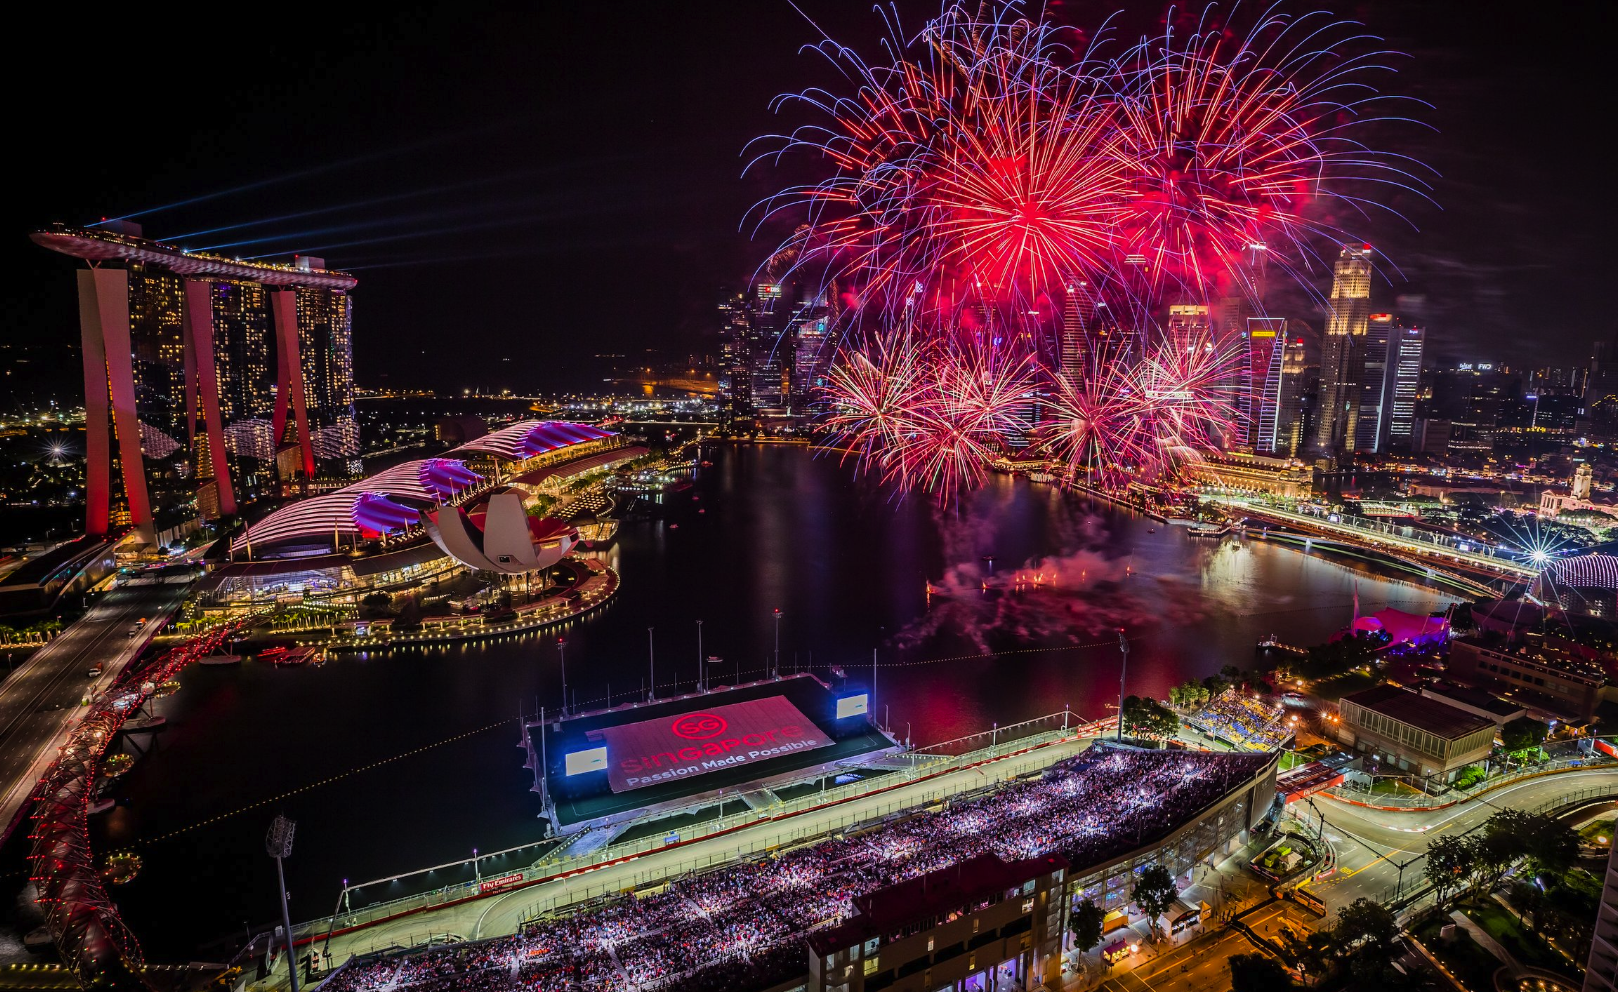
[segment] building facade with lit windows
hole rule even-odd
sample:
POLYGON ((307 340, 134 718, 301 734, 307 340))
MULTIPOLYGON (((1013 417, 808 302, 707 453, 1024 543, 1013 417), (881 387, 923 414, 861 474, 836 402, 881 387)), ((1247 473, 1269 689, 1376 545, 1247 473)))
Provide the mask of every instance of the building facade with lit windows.
POLYGON ((187 251, 144 238, 139 226, 124 220, 81 229, 60 225, 33 234, 36 244, 89 263, 78 275, 79 313, 86 393, 87 535, 104 535, 128 526, 148 545, 188 520, 232 516, 241 498, 257 495, 272 481, 287 491, 321 477, 349 478, 357 471, 358 437, 352 406, 352 275, 325 269, 323 260, 303 257, 289 264, 239 260, 187 251))
POLYGON ((1603 888, 1591 941, 1591 945, 1582 992, 1618 992, 1618 843, 1612 843, 1603 877, 1603 888))
POLYGON ((1337 727, 1340 742, 1379 762, 1380 770, 1387 773, 1403 772, 1419 778, 1451 782, 1460 769, 1491 754, 1497 727, 1492 720, 1397 686, 1384 685, 1343 696, 1339 702, 1340 722, 1337 727))
POLYGON ((1334 282, 1330 298, 1322 352, 1320 379, 1320 399, 1312 445, 1323 454, 1353 447, 1357 439, 1361 397, 1365 382, 1366 339, 1369 329, 1373 248, 1365 246, 1342 246, 1334 268, 1334 282))
MULTIPOLYGON (((1196 810, 1173 810, 1157 838, 1100 863, 1074 864, 1057 854, 1009 862, 988 854, 854 899, 855 915, 838 926, 810 936, 808 992, 1006 992, 1058 986, 1068 916, 1079 903, 1087 900, 1106 913, 1109 928, 1128 924, 1135 880, 1150 865, 1164 865, 1183 889, 1198 866, 1215 864, 1240 850, 1275 802, 1278 757, 1252 761, 1252 772, 1208 805, 1196 810)), ((1254 754, 1237 760, 1262 759, 1254 754)))
POLYGON ((1400 323, 1395 326, 1389 342, 1383 401, 1385 433, 1385 443, 1380 450, 1398 449, 1408 451, 1413 447, 1417 402, 1420 396, 1422 368, 1425 356, 1425 328, 1409 327, 1400 323))

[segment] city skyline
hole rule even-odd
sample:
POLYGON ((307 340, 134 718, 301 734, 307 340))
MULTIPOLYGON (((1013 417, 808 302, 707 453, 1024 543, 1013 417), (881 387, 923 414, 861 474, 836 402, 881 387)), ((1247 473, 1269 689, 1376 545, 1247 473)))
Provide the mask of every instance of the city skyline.
MULTIPOLYGON (((714 342, 712 299, 719 285, 745 286, 767 251, 770 237, 750 238, 736 223, 768 182, 739 175, 749 137, 792 123, 769 112, 769 100, 812 67, 793 55, 818 36, 809 20, 786 7, 643 15, 642 29, 613 36, 625 48, 620 73, 591 68, 569 77, 580 82, 575 110, 559 110, 543 80, 513 91, 513 101, 471 105, 471 112, 446 115, 450 90, 424 93, 424 126, 345 112, 337 129, 316 82, 304 83, 308 110, 287 126, 302 140, 271 142, 269 155, 250 145, 248 131, 211 128, 212 168, 171 154, 133 120, 122 139, 149 168, 95 179, 77 161, 39 174, 25 228, 139 212, 151 236, 250 256, 263 251, 322 254, 363 276, 375 300, 355 329, 363 385, 537 389, 533 358, 546 353, 558 375, 578 374, 594 353, 656 348, 675 358, 714 342), (494 348, 508 361, 472 365, 465 358, 429 354, 444 326, 505 327, 494 348), (598 113, 633 96, 647 117, 611 118, 598 113), (734 111, 718 123, 699 114, 715 99, 734 111), (676 45, 642 37, 649 15, 676 45), (651 45, 678 60, 672 66, 637 56, 651 45), (643 85, 652 72, 679 82, 674 88, 643 85), (232 186, 209 176, 239 175, 236 193, 214 196, 232 186), (543 101, 543 113, 524 117, 525 101, 543 101), (474 172, 462 149, 481 149, 474 172), (568 332, 590 327, 590 346, 568 332), (444 285, 421 275, 444 272, 444 285)), ((1604 332, 1592 256, 1580 231, 1598 225, 1600 210, 1571 212, 1551 165, 1520 149, 1516 136, 1549 127, 1565 112, 1559 100, 1543 100, 1528 115, 1533 93, 1553 90, 1582 71, 1577 57, 1514 74, 1510 92, 1489 72, 1500 42, 1488 31, 1489 7, 1460 20, 1377 4, 1361 15, 1369 28, 1415 56, 1400 63, 1399 90, 1435 106, 1415 114, 1438 132, 1418 129, 1399 134, 1400 147, 1436 170, 1433 198, 1446 209, 1401 202, 1398 207, 1423 234, 1393 216, 1374 218, 1374 243, 1387 253, 1373 296, 1388 310, 1397 295, 1425 295, 1430 351, 1441 359, 1523 362, 1525 338, 1551 338, 1551 365, 1582 361, 1604 332), (1516 128, 1510 136, 1495 124, 1506 115, 1516 128)), ((445 27, 431 14, 399 16, 374 27, 379 41, 322 72, 335 91, 378 113, 401 80, 387 52, 410 51, 440 62, 456 58, 431 47, 427 32, 445 27)), ((71 273, 15 244, 16 271, 28 273, 13 340, 39 364, 72 366, 71 356, 55 356, 58 333, 74 316, 59 305, 71 273)), ((494 52, 486 68, 457 67, 473 77, 498 70, 519 83, 533 77, 515 64, 514 40, 490 39, 496 24, 457 27, 494 52)), ((803 11, 827 32, 863 44, 873 30, 863 13, 809 5, 803 11)), ((29 109, 44 135, 57 125, 75 91, 54 94, 29 109)), ((556 30, 577 35, 599 34, 614 24, 577 11, 562 13, 556 30)), ((1306 300, 1278 299, 1271 312, 1320 327, 1322 314, 1306 300)), ((1121 31, 1150 28, 1146 10, 1127 11, 1121 31)), ((286 58, 318 62, 319 44, 295 48, 286 58)), ((150 47, 166 44, 137 25, 121 25, 150 47)), ((1084 5, 1052 8, 1058 20, 1089 14, 1084 5)), ((256 87, 243 108, 281 96, 256 87)), ((511 39, 523 37, 522 22, 498 24, 511 39)), ((270 57, 249 41, 247 61, 270 57)), ((1329 289, 1327 273, 1317 275, 1318 292, 1329 289)))

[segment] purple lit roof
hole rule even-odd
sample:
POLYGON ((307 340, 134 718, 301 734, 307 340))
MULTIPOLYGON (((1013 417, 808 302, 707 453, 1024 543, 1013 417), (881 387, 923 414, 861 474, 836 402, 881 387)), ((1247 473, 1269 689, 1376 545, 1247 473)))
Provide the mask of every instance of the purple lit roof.
POLYGON ((508 460, 519 461, 573 445, 613 437, 614 433, 586 424, 557 421, 523 421, 490 433, 453 450, 448 454, 475 453, 492 454, 508 460))
POLYGON ((378 492, 436 504, 480 481, 483 477, 469 468, 461 460, 446 458, 430 458, 406 462, 383 471, 344 489, 349 490, 378 492))

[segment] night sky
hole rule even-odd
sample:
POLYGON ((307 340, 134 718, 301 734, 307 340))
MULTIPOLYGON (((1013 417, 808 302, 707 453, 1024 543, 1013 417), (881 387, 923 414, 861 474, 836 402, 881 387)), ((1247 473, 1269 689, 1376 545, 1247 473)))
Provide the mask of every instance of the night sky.
MULTIPOLYGON (((356 274, 355 368, 361 386, 539 389, 578 384, 595 352, 684 354, 700 347, 721 286, 742 284, 780 231, 752 240, 740 228, 749 205, 791 177, 768 169, 741 176, 747 139, 792 124, 769 112, 773 95, 830 80, 817 56, 797 54, 818 32, 784 0, 736 2, 427 7, 381 13, 373 6, 187 8, 38 6, 29 33, 12 37, 13 184, 6 247, 11 296, 4 337, 36 356, 30 383, 76 401, 74 264, 26 240, 36 226, 139 213, 147 235, 196 249, 255 239, 220 251, 241 254, 305 251, 356 274)), ((1390 309, 1396 293, 1425 293, 1436 357, 1555 364, 1587 357, 1591 341, 1614 334, 1605 129, 1616 114, 1604 34, 1579 6, 1397 2, 1336 6, 1410 56, 1384 87, 1434 104, 1417 114, 1438 131, 1390 127, 1382 144, 1424 160, 1433 170, 1435 207, 1404 195, 1397 203, 1416 228, 1382 214, 1355 226, 1400 267, 1375 293, 1390 309)), ((836 38, 874 53, 881 25, 864 2, 801 0, 799 7, 836 38)), ((1093 24, 1118 5, 1064 2, 1051 10, 1060 19, 1093 24)), ((1151 29, 1163 6, 1129 4, 1125 31, 1151 29)), ((916 26, 936 5, 902 3, 906 23, 916 26)))

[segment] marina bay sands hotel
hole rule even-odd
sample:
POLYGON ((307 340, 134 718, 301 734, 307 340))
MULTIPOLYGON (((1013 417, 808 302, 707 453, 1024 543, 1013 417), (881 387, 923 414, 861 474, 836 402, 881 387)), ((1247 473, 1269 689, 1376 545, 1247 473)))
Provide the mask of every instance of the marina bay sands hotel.
POLYGON ((348 479, 357 474, 360 449, 354 410, 351 336, 353 275, 326 269, 320 258, 298 257, 291 263, 233 259, 191 252, 144 238, 138 224, 116 220, 86 229, 58 225, 31 235, 35 243, 88 263, 77 275, 86 411, 87 506, 86 533, 97 537, 128 526, 148 545, 181 520, 233 515, 238 503, 272 491, 291 495, 324 478, 348 479))

